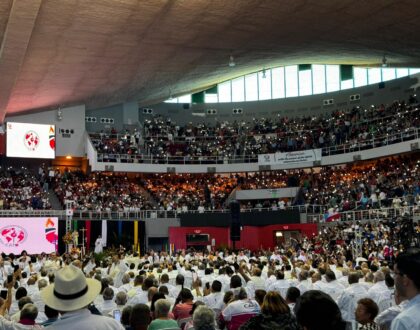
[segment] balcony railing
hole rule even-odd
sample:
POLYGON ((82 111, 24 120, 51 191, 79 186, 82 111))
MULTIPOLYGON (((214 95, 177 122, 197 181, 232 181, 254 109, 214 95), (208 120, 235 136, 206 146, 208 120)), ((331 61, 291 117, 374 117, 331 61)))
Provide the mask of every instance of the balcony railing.
MULTIPOLYGON (((97 157, 97 162, 114 163, 132 163, 155 164, 201 165, 218 164, 258 163, 258 155, 229 156, 163 156, 140 154, 123 154, 101 153, 98 150, 97 157)), ((376 148, 394 144, 406 141, 414 140, 420 138, 420 128, 408 128, 397 133, 384 135, 352 143, 348 143, 322 148, 322 156, 329 156, 354 152, 376 148)))
MULTIPOLYGON (((179 218, 181 213, 176 211, 156 210, 126 211, 90 211, 74 210, 72 217, 73 220, 108 220, 112 221, 127 220, 140 220, 162 218, 179 218)), ((377 209, 355 210, 340 212, 340 217, 341 221, 374 220, 388 219, 406 215, 412 217, 420 217, 420 206, 405 206, 398 208, 383 208, 377 209)), ((0 210, 0 217, 57 217, 60 219, 66 219, 66 210, 0 210)), ((303 205, 287 207, 287 210, 297 209, 300 213, 306 215, 307 223, 321 223, 325 221, 324 217, 327 207, 319 205, 303 205)), ((279 209, 267 208, 254 208, 250 209, 243 209, 240 211, 246 213, 250 212, 273 211, 279 209)), ((197 211, 188 211, 188 213, 194 213, 198 214, 207 213, 230 213, 229 209, 223 210, 207 210, 203 212, 197 211)))

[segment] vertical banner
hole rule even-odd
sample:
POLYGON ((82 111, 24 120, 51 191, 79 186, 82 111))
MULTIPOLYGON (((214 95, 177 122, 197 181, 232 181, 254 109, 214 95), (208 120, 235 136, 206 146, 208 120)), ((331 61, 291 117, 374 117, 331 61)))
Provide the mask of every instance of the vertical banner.
POLYGON ((90 220, 86 220, 85 222, 85 226, 86 232, 85 230, 86 244, 86 250, 88 253, 90 249, 91 239, 91 222, 90 220))
POLYGON ((133 251, 135 251, 139 252, 138 237, 138 221, 134 221, 134 238, 133 247, 133 251))
POLYGON ((106 220, 102 220, 102 227, 101 236, 104 248, 105 247, 107 246, 107 222, 106 220))

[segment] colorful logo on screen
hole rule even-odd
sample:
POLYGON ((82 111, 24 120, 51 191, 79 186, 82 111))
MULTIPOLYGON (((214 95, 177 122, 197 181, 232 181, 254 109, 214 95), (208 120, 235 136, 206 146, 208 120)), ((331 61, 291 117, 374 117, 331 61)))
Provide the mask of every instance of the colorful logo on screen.
POLYGON ((49 242, 52 244, 57 244, 58 236, 57 234, 57 230, 54 222, 49 218, 48 218, 45 224, 45 236, 48 242, 49 242))
POLYGON ((25 147, 29 150, 32 151, 36 150, 39 145, 40 141, 39 135, 34 131, 31 130, 25 133, 24 142, 25 147))
POLYGON ((17 247, 23 244, 26 240, 28 236, 26 230, 22 227, 15 225, 10 225, 0 229, 0 241, 4 246, 11 247, 17 247))
POLYGON ((49 133, 49 144, 51 148, 51 149, 55 150, 55 135, 54 126, 50 126, 49 133))

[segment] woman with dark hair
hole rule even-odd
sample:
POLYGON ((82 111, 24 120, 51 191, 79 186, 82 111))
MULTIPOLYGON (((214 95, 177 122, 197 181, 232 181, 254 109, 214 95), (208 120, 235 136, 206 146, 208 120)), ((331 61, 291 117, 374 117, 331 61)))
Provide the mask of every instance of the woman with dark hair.
POLYGON ((315 290, 311 290, 304 293, 298 300, 295 306, 295 313, 298 323, 306 330, 347 330, 351 329, 351 324, 344 321, 338 306, 332 298, 327 294, 321 291, 315 290))
POLYGON ((157 293, 154 294, 151 301, 151 305, 150 308, 153 320, 155 318, 154 314, 155 310, 155 304, 157 300, 161 299, 165 299, 165 295, 162 293, 157 292, 157 293))
POLYGON ((376 303, 372 299, 368 298, 363 298, 358 301, 356 311, 355 310, 356 321, 362 325, 357 329, 364 330, 379 330, 379 326, 374 322, 375 317, 378 315, 379 309, 376 303))
POLYGON ((299 326, 295 318, 291 313, 288 305, 278 292, 274 291, 269 291, 265 296, 261 308, 261 313, 251 318, 238 329, 243 330, 263 330, 267 329, 274 330, 300 330, 299 326))
POLYGON ((185 288, 183 288, 179 294, 179 295, 175 303, 175 305, 173 309, 173 313, 176 320, 187 319, 191 317, 190 311, 192 310, 193 304, 193 296, 190 290, 185 288))

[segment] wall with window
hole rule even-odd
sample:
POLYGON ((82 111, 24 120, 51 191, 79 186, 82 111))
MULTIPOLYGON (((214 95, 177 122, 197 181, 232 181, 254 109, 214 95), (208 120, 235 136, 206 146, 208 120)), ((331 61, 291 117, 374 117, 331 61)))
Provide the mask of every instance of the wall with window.
MULTIPOLYGON (((291 65, 293 66, 279 67, 270 69, 266 69, 220 83, 214 88, 204 94, 204 99, 205 103, 214 103, 237 102, 265 100, 321 94, 343 90, 375 84, 400 78, 419 73, 420 69, 414 68, 368 68, 354 67, 347 65, 291 65)), ((191 95, 185 95, 180 97, 171 99, 166 101, 168 103, 191 103, 191 95)))
MULTIPOLYGON (((211 103, 201 104, 179 103, 163 103, 147 107, 153 110, 151 114, 145 114, 139 111, 140 122, 156 114, 161 114, 169 117, 180 124, 191 122, 196 123, 202 122, 213 123, 217 121, 250 120, 254 117, 274 116, 278 115, 283 116, 315 115, 320 113, 329 112, 339 109, 350 109, 356 106, 366 106, 391 103, 395 100, 407 100, 412 95, 416 93, 417 84, 419 83, 420 74, 417 74, 366 86, 347 89, 321 94, 275 99, 255 101, 250 102, 246 101, 230 103, 211 103), (332 100, 332 104, 325 105, 324 100, 332 100), (234 114, 234 109, 241 109, 241 113, 234 114), (208 114, 209 110, 215 110, 216 114, 208 114)), ((242 83, 234 82, 235 86, 242 83)), ((325 85, 325 89, 332 88, 325 85)), ((243 80, 244 84, 246 84, 246 79, 243 80)), ((318 90, 322 90, 319 85, 318 90)))

